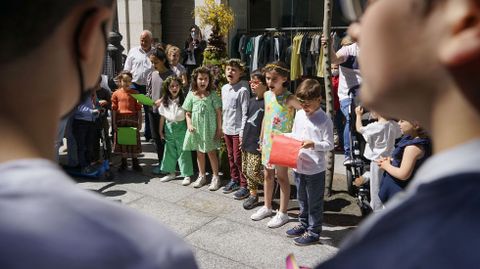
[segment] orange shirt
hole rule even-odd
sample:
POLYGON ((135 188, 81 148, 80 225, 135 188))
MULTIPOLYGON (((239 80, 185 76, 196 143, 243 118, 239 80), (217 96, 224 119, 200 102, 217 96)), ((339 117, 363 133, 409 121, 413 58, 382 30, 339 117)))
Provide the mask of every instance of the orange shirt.
POLYGON ((138 101, 129 94, 137 94, 138 92, 134 90, 130 89, 126 90, 121 89, 117 89, 112 95, 112 111, 116 111, 121 114, 135 114, 139 111, 141 111, 141 104, 137 102, 138 101))

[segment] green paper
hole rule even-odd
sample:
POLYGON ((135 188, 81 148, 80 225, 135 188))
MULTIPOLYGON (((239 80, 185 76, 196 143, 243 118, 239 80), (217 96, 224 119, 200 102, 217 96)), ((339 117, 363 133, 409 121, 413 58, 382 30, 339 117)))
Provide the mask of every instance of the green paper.
POLYGON ((117 143, 121 145, 136 145, 137 143, 137 128, 133 127, 118 127, 117 132, 117 143))
POLYGON ((147 96, 143 94, 131 94, 131 96, 137 100, 140 103, 144 105, 152 106, 154 105, 154 101, 150 98, 147 96))

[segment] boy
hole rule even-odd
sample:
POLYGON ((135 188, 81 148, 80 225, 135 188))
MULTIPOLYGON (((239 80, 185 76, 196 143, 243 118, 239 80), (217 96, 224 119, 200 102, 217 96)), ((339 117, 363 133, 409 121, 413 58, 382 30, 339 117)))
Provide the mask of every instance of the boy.
POLYGON ((236 191, 233 196, 239 200, 247 198, 249 194, 247 187, 247 181, 242 171, 240 144, 244 126, 247 119, 247 113, 250 97, 248 83, 240 79, 244 71, 244 64, 238 59, 231 59, 226 62, 225 73, 228 83, 223 86, 221 90, 222 98, 223 132, 228 155, 231 180, 223 189, 223 193, 229 193, 236 191))
POLYGON ((299 220, 300 224, 286 231, 287 236, 292 237, 296 237, 294 240, 295 244, 302 246, 317 243, 322 229, 323 211, 323 202, 325 182, 325 174, 326 166, 325 153, 334 148, 333 135, 333 122, 320 107, 321 103, 321 87, 318 81, 311 79, 306 79, 299 86, 296 92, 296 96, 303 108, 296 113, 292 131, 293 132, 285 135, 296 139, 302 141, 302 148, 299 153, 297 167, 294 171, 295 182, 297 189, 297 197, 300 208, 299 220))
POLYGON ((192 252, 182 240, 156 221, 92 192, 79 188, 52 160, 54 156, 53 145, 59 119, 69 114, 97 82, 105 56, 107 37, 115 12, 115 1, 110 0, 32 1, 19 0, 3 2, 0 17, 5 20, 0 30, 0 79, 3 83, 0 101, 0 132, 2 136, 0 143, 0 207, 2 214, 0 221, 1 268, 60 268, 69 269, 92 268, 114 269, 139 268, 197 268, 192 252), (33 65, 37 68, 26 77, 24 72, 33 65), (12 95, 23 101, 21 106, 12 101, 12 95), (17 117, 23 114, 26 107, 29 111, 29 117, 17 117))
MULTIPOLYGON (((417 119, 431 134, 434 154, 418 171, 405 192, 388 203, 385 211, 369 219, 355 232, 333 259, 323 264, 317 268, 352 268, 362 264, 367 268, 433 268, 437 269, 456 268, 477 268, 479 263, 480 234, 477 229, 480 225, 480 137, 480 72, 478 67, 480 62, 480 2, 475 0, 384 0, 372 1, 356 30, 362 50, 360 57, 364 82, 361 97, 364 105, 383 115, 410 120, 417 119)), ((358 19, 362 14, 358 11, 352 19, 358 19)))
POLYGON ((247 120, 243 129, 243 140, 241 141, 242 157, 242 171, 247 179, 249 193, 249 197, 243 202, 243 207, 248 210, 256 207, 258 200, 257 190, 259 184, 263 184, 264 179, 263 172, 263 166, 261 160, 261 154, 258 149, 259 147, 261 128, 264 115, 264 94, 267 89, 265 77, 260 70, 256 70, 251 73, 250 87, 255 96, 250 99, 247 114, 247 120))
POLYGON ((167 46, 166 52, 167 54, 168 62, 169 60, 171 70, 175 73, 176 76, 182 79, 182 88, 186 89, 188 91, 187 87, 188 87, 187 73, 186 69, 183 65, 179 63, 180 57, 180 50, 178 47, 174 46, 167 46))
MULTIPOLYGON (((402 135, 399 124, 394 121, 391 121, 372 111, 370 111, 371 118, 377 118, 377 121, 370 123, 364 127, 362 123, 362 117, 364 110, 361 106, 357 106, 355 110, 356 116, 355 125, 356 131, 362 135, 366 142, 364 153, 364 157, 370 161, 369 179, 370 185, 370 205, 373 211, 377 212, 383 209, 384 206, 379 197, 379 191, 384 170, 379 167, 376 162, 379 159, 390 157, 395 147, 395 140, 399 138, 402 135)), ((356 179, 356 183, 358 184, 362 181, 356 179)))

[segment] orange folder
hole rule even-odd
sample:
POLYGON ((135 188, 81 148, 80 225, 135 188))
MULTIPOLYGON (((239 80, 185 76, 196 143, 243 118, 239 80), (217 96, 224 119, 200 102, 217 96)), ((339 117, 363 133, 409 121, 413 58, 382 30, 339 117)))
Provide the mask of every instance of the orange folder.
POLYGON ((272 146, 269 163, 273 165, 286 166, 284 167, 297 168, 297 161, 302 144, 302 142, 292 138, 282 135, 274 135, 273 138, 272 146))

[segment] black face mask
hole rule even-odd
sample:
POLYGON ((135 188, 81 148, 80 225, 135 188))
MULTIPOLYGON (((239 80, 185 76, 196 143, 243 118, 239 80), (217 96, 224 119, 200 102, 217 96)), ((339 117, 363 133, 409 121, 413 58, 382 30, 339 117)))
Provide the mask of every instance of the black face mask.
MULTIPOLYGON (((75 32, 74 39, 76 58, 76 65, 79 81, 80 90, 79 91, 79 97, 78 102, 74 105, 70 111, 61 117, 62 120, 69 118, 75 111, 76 107, 85 100, 90 97, 93 88, 86 89, 85 86, 83 70, 82 70, 80 62, 80 34, 88 18, 96 12, 96 8, 93 8, 86 11, 82 17, 81 21, 77 27, 75 32)), ((107 33, 107 22, 102 22, 101 29, 104 37, 105 47, 105 52, 108 46, 107 33)))

